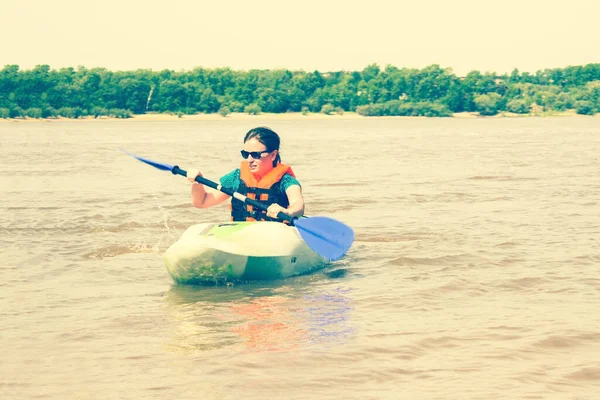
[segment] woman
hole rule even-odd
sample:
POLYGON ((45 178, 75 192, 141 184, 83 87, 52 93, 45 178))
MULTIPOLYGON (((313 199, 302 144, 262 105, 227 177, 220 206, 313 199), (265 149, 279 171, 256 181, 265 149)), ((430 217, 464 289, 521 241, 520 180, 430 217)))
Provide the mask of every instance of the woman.
MULTIPOLYGON (((273 130, 265 127, 259 127, 251 130, 245 135, 243 149, 241 153, 243 159, 239 168, 221 177, 220 182, 222 186, 245 195, 249 198, 257 199, 269 206, 266 213, 261 210, 254 210, 239 200, 232 198, 232 220, 237 221, 244 221, 277 220, 279 212, 295 217, 303 216, 304 210, 304 201, 300 184, 289 166, 281 163, 281 158, 279 154, 280 138, 273 130)), ((230 196, 224 193, 194 182, 195 176, 202 176, 198 170, 190 169, 187 173, 187 177, 192 183, 192 204, 199 208, 205 208, 220 204, 230 196)))

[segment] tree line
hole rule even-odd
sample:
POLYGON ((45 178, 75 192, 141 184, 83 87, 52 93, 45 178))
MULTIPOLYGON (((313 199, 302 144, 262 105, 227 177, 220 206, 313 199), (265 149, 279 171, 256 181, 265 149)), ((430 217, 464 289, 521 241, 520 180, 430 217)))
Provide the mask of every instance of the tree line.
POLYGON ((71 68, 52 69, 47 64, 23 71, 16 65, 8 65, 0 70, 0 118, 50 118, 54 117, 111 116, 121 118, 152 112, 177 114, 218 113, 225 116, 231 112, 262 113, 308 112, 339 113, 350 111, 367 116, 382 116, 386 115, 446 117, 458 112, 475 112, 481 115, 493 115, 503 112, 523 114, 571 110, 581 114, 592 115, 600 111, 600 64, 541 70, 535 73, 520 72, 516 69, 509 74, 473 71, 464 76, 457 76, 451 69, 433 65, 421 69, 399 68, 389 65, 384 68, 372 63, 361 71, 309 72, 283 69, 238 71, 227 68, 208 69, 198 68, 188 71, 161 70, 112 71, 102 68, 71 68))

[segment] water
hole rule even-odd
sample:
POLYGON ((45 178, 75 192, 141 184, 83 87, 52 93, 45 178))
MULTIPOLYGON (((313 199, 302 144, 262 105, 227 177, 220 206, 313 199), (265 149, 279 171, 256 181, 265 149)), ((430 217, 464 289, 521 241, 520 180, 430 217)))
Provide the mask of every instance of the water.
POLYGON ((311 119, 307 117, 272 119, 258 118, 157 122, 115 121, 0 123, 0 320, 0 397, 4 399, 133 399, 234 398, 329 399, 595 399, 600 390, 600 119, 579 117, 492 119, 311 119), (354 227, 357 239, 346 258, 312 275, 272 282, 212 287, 174 286, 159 256, 190 224, 227 219, 228 205, 202 210, 190 208, 188 181, 141 164, 120 152, 120 147, 158 161, 200 169, 206 177, 215 179, 237 166, 243 133, 257 125, 269 125, 283 136, 282 160, 292 165, 304 188, 308 215, 328 215, 354 227))

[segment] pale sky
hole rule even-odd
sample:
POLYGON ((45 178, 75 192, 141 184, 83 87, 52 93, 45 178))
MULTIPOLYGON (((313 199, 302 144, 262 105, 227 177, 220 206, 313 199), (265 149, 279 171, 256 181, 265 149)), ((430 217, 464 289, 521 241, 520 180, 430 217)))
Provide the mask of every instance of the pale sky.
POLYGON ((104 67, 111 70, 160 69, 190 70, 196 67, 229 67, 238 70, 283 68, 308 71, 356 71, 374 63, 384 67, 389 64, 399 67, 420 68, 433 64, 451 68, 458 76, 474 70, 504 73, 516 68, 523 72, 600 62, 600 0, 502 0, 396 0, 301 0, 214 0, 0 0, 0 68, 13 63, 27 70, 38 64, 48 64, 54 69, 65 67, 104 67))

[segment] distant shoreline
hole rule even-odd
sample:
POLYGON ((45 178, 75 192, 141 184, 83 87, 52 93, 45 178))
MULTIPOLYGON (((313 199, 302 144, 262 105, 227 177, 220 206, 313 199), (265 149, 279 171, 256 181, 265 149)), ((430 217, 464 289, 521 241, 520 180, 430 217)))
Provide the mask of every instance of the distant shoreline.
MULTIPOLYGON (((151 113, 134 115, 130 118, 98 117, 88 116, 75 119, 59 117, 55 118, 26 118, 0 119, 0 123, 23 122, 29 123, 36 122, 60 122, 69 121, 78 122, 109 121, 149 122, 184 121, 240 121, 263 120, 328 120, 405 119, 445 119, 438 117, 408 116, 363 116, 353 112, 346 112, 342 114, 335 114, 311 113, 305 114, 298 112, 288 113, 262 113, 255 115, 244 113, 232 113, 224 117, 218 114, 204 114, 184 115, 151 113)), ((461 119, 518 118, 541 117, 569 117, 576 116, 588 118, 598 118, 600 114, 594 116, 578 115, 573 109, 562 112, 548 112, 533 114, 518 114, 503 112, 493 116, 481 116, 475 112, 454 113, 450 118, 461 119)))

